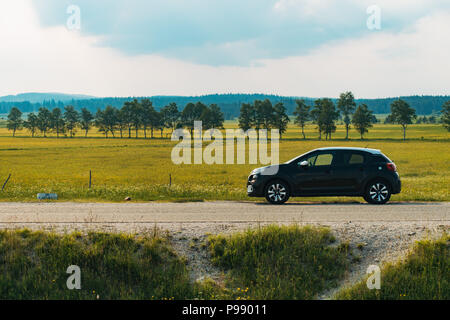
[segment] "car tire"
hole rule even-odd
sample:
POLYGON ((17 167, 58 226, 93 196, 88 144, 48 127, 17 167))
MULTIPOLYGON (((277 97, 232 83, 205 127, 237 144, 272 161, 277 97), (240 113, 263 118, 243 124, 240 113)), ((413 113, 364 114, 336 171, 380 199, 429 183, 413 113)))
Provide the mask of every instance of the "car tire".
POLYGON ((390 185, 382 180, 374 180, 368 184, 364 195, 364 199, 369 203, 372 204, 384 204, 388 202, 390 198, 392 193, 390 185))
POLYGON ((266 185, 264 193, 267 201, 271 203, 272 204, 282 204, 286 202, 289 198, 290 196, 289 186, 283 181, 279 180, 275 180, 270 182, 266 185))

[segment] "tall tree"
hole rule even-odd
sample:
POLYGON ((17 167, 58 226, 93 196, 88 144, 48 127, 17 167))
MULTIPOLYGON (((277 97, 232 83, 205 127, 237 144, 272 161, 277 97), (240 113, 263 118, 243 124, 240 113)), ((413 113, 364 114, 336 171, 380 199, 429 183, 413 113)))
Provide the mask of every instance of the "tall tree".
POLYGON ((261 112, 260 118, 261 116, 260 120, 262 120, 262 127, 267 130, 269 130, 272 126, 274 122, 275 115, 275 111, 273 106, 270 100, 269 99, 265 99, 261 104, 259 110, 260 114, 261 112))
POLYGON ((134 99, 131 103, 130 115, 131 117, 130 121, 132 125, 133 128, 134 126, 135 134, 136 138, 138 138, 138 132, 140 128, 143 121, 142 122, 143 114, 143 109, 141 103, 136 99, 134 99))
POLYGON ((273 120, 272 122, 274 127, 278 129, 280 133, 280 140, 285 132, 286 132, 288 124, 290 120, 286 112, 286 108, 282 102, 279 102, 273 107, 274 111, 274 115, 273 120))
POLYGON ((117 127, 117 117, 118 113, 117 109, 109 105, 103 110, 103 111, 99 109, 96 114, 95 119, 95 123, 96 127, 98 127, 100 132, 102 132, 105 134, 105 138, 108 138, 108 133, 110 132, 111 133, 113 137, 115 137, 114 133, 117 127))
POLYGON ((318 139, 321 140, 322 136, 322 128, 319 124, 319 120, 321 111, 321 106, 318 102, 318 100, 315 100, 313 109, 312 109, 310 113, 310 117, 314 124, 317 124, 318 133, 319 133, 318 139))
POLYGON ((13 137, 14 137, 17 130, 21 130, 23 125, 22 114, 22 113, 18 108, 14 107, 13 107, 8 115, 7 128, 8 130, 12 130, 13 132, 13 137))
POLYGON ((178 107, 176 103, 169 103, 171 104, 167 105, 161 109, 162 117, 164 120, 165 127, 171 129, 171 134, 176 129, 177 125, 179 122, 180 114, 178 110, 178 107))
POLYGON ((27 119, 24 123, 24 127, 28 129, 32 135, 33 138, 38 128, 39 119, 38 118, 35 113, 29 113, 27 119))
POLYGON ((406 131, 408 124, 412 124, 413 121, 416 117, 415 109, 411 108, 408 103, 401 99, 399 99, 392 102, 391 107, 391 117, 393 122, 401 125, 403 129, 403 140, 406 140, 406 131))
POLYGON ((352 122, 357 131, 360 133, 361 139, 362 141, 363 139, 363 135, 368 132, 368 128, 372 127, 373 113, 372 111, 368 109, 367 105, 363 104, 358 106, 358 107, 353 115, 352 122))
POLYGON ((40 130, 44 137, 46 137, 46 134, 49 129, 51 129, 51 113, 47 108, 43 107, 42 107, 38 110, 37 121, 38 119, 37 126, 39 130, 40 130))
POLYGON ((207 107, 207 106, 200 102, 195 103, 197 104, 189 103, 188 103, 181 113, 181 117, 182 125, 188 129, 190 132, 192 136, 193 133, 194 125, 194 121, 201 120, 201 117, 204 111, 207 107))
POLYGON ((154 132, 154 130, 160 129, 161 126, 164 120, 162 118, 162 114, 154 109, 153 108, 150 110, 149 117, 149 124, 151 132, 151 138, 153 138, 154 132))
POLYGON ((193 123, 195 118, 195 114, 194 111, 195 105, 192 103, 188 103, 184 108, 182 112, 181 113, 181 119, 182 125, 183 127, 187 127, 190 131, 192 136, 193 127, 193 123))
POLYGON ((141 102, 141 110, 142 114, 141 119, 142 126, 144 130, 144 138, 147 138, 147 130, 150 126, 151 130, 151 136, 153 139, 153 130, 155 126, 155 117, 157 117, 157 112, 154 108, 152 102, 148 99, 142 99, 141 102))
POLYGON ((253 105, 254 109, 254 116, 255 114, 254 120, 254 124, 255 128, 258 133, 258 137, 259 135, 259 130, 263 127, 264 121, 264 110, 263 101, 259 100, 255 100, 253 105))
POLYGON ((294 122, 301 127, 303 138, 306 139, 306 136, 304 132, 304 128, 306 124, 306 122, 310 120, 310 106, 306 105, 305 100, 301 99, 302 100, 296 100, 296 104, 297 104, 295 111, 293 113, 295 117, 295 118, 294 122))
POLYGON ((128 127, 127 110, 123 107, 119 110, 120 109, 116 109, 116 111, 117 129, 118 129, 120 134, 120 138, 123 138, 123 131, 127 129, 128 127))
POLYGON ((446 102, 445 102, 442 107, 442 117, 441 119, 444 127, 449 131, 450 131, 450 100, 446 102))
POLYGON ((125 121, 126 121, 125 125, 128 130, 128 137, 130 140, 131 136, 131 132, 133 124, 132 125, 132 120, 131 120, 133 116, 132 113, 133 105, 132 107, 132 102, 128 101, 126 102, 125 102, 121 110, 122 116, 125 121))
POLYGON ((248 103, 243 103, 240 110, 240 115, 238 120, 239 122, 239 129, 240 127, 243 131, 247 131, 255 125, 255 110, 254 106, 248 103))
POLYGON ((325 133, 326 140, 331 139, 331 135, 336 129, 335 121, 339 118, 339 113, 336 109, 334 104, 331 99, 326 98, 322 99, 316 99, 315 104, 313 111, 312 110, 313 117, 318 125, 319 133, 319 140, 321 137, 321 132, 325 133))
POLYGON ((81 110, 80 123, 81 129, 85 131, 85 137, 87 137, 88 133, 88 132, 92 126, 93 121, 94 117, 90 111, 86 108, 82 108, 81 110))
POLYGON ((98 131, 104 133, 106 140, 108 137, 108 131, 106 127, 106 123, 105 118, 104 111, 99 108, 96 113, 94 117, 94 124, 98 129, 98 131))
POLYGON ((160 132, 160 137, 163 138, 164 128, 165 130, 166 121, 164 117, 165 115, 164 113, 160 111, 161 112, 156 112, 156 127, 160 132))
POLYGON ((59 138, 59 134, 62 133, 64 133, 65 126, 65 122, 63 118, 62 113, 60 108, 54 108, 51 113, 51 129, 57 134, 57 138, 59 138))
POLYGON ((210 116, 210 128, 214 128, 219 129, 223 128, 224 119, 224 115, 221 110, 217 104, 212 104, 209 106, 210 116))
POLYGON ((340 95, 337 105, 339 111, 342 113, 344 122, 346 127, 346 138, 344 139, 348 140, 350 124, 351 122, 351 115, 355 109, 356 105, 353 93, 351 92, 346 92, 341 94, 340 95))
POLYGON ((207 130, 213 128, 212 123, 212 116, 211 111, 209 108, 205 108, 202 113, 200 117, 200 119, 202 122, 202 126, 203 130, 207 130))
POLYGON ((73 106, 69 105, 64 108, 65 112, 64 113, 64 118, 66 125, 67 130, 69 131, 71 139, 75 134, 76 128, 79 122, 79 115, 78 113, 73 106))

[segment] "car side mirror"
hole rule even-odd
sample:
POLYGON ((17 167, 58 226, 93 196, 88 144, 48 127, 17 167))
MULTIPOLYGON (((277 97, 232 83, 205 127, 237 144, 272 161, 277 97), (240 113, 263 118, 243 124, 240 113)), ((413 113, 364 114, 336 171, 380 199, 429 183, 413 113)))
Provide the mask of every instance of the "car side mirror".
POLYGON ((303 161, 299 163, 300 167, 305 168, 307 168, 309 166, 309 162, 307 161, 303 161))

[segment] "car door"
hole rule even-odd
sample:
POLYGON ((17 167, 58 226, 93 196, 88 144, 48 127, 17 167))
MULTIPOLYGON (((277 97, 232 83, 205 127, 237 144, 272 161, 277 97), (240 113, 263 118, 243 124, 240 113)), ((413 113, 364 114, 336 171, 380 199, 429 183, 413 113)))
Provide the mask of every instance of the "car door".
POLYGON ((342 151, 338 163, 337 161, 334 170, 336 187, 335 190, 339 193, 345 193, 349 194, 356 193, 359 189, 362 182, 366 174, 365 169, 365 162, 367 161, 367 157, 364 152, 354 151, 342 151))
POLYGON ((301 195, 314 194, 324 194, 333 192, 334 186, 333 163, 336 159, 336 151, 322 151, 313 153, 299 159, 296 163, 296 168, 293 179, 294 180, 296 193, 301 195), (300 163, 307 160, 309 166, 301 166, 300 163))

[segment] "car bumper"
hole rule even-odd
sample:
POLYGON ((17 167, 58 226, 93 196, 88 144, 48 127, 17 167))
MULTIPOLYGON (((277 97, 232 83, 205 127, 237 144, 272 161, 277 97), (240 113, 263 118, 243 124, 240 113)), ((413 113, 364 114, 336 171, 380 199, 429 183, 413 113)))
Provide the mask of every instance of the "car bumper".
POLYGON ((247 195, 250 197, 260 197, 264 196, 264 185, 263 180, 260 176, 256 178, 254 178, 250 176, 247 182, 247 195))
POLYGON ((397 179, 393 185, 393 189, 392 192, 393 194, 397 194, 401 192, 401 181, 399 178, 398 181, 397 179))

